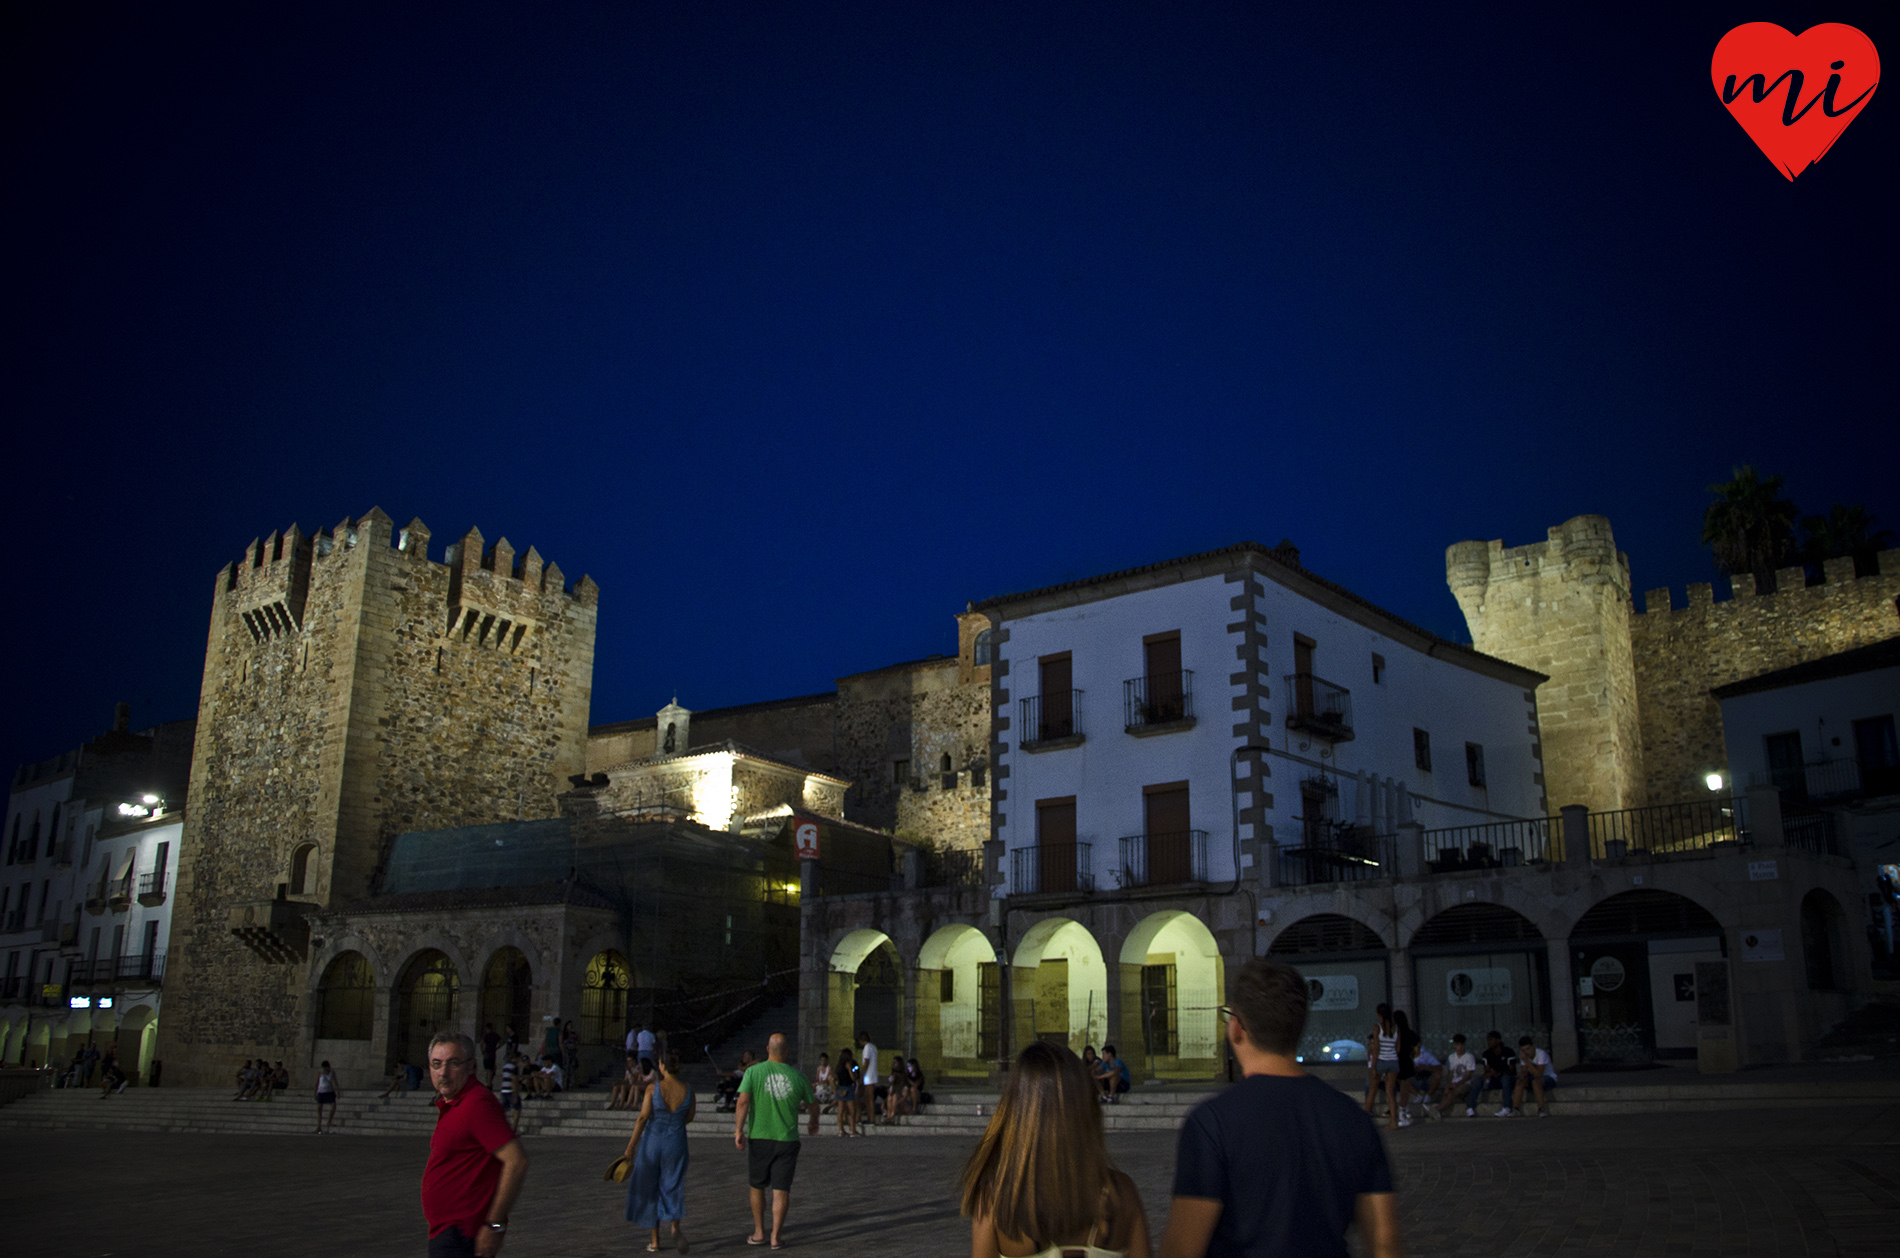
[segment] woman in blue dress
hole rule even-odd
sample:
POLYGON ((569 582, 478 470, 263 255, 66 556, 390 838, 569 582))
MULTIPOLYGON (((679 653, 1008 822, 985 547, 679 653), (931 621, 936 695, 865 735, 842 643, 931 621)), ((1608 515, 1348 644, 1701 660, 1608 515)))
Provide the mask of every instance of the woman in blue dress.
POLYGON ((688 1163, 688 1151, 685 1127, 695 1116, 695 1098, 691 1087, 678 1078, 679 1058, 677 1051, 669 1051, 660 1063, 660 1082, 648 1088, 625 1153, 632 1160, 626 1212, 627 1221, 652 1231, 647 1252, 660 1251, 662 1222, 672 1222, 671 1237, 681 1255, 689 1252, 689 1244, 683 1233, 683 1186, 688 1163))

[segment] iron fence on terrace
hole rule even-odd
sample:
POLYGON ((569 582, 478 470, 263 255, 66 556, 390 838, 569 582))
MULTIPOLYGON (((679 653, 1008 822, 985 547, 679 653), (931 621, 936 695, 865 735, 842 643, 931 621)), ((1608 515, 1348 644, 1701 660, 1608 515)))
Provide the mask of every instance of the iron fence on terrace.
POLYGON ((1715 795, 1707 800, 1588 814, 1590 857, 1598 860, 1640 855, 1655 857, 1711 855, 1714 845, 1749 841, 1741 799, 1715 795))
POLYGON ((1443 828, 1423 831, 1424 859, 1429 872, 1440 873, 1530 865, 1558 859, 1560 845, 1552 837, 1561 834, 1559 818, 1542 817, 1466 826, 1443 828))

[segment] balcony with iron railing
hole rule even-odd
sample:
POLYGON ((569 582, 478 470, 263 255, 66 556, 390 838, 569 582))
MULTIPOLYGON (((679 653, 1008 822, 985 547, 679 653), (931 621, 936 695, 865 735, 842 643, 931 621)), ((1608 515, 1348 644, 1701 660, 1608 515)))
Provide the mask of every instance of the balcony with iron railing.
POLYGON ((1329 742, 1351 741, 1354 737, 1350 691, 1309 673, 1297 673, 1285 676, 1288 703, 1286 721, 1287 728, 1329 742))
POLYGON ((1011 884, 1009 890, 1012 895, 1058 894, 1093 891, 1094 883, 1091 867, 1091 842, 1072 843, 1020 848, 1011 853, 1011 884))
POLYGON ((1716 797, 1682 803, 1588 814, 1589 856, 1595 860, 1621 860, 1633 857, 1666 858, 1711 856, 1722 850, 1748 842, 1744 803, 1740 798, 1716 797))
POLYGON ((1544 817, 1422 831, 1424 867, 1431 873, 1449 873, 1544 864, 1560 858, 1560 845, 1553 844, 1553 834, 1561 834, 1560 819, 1544 817))
POLYGON ((1195 722, 1193 709, 1192 670, 1184 670, 1177 673, 1166 673, 1130 679, 1124 682, 1125 731, 1133 735, 1142 736, 1192 728, 1195 722))
POLYGON ((1121 839, 1120 885, 1125 887, 1171 885, 1204 882, 1208 880, 1207 852, 1208 832, 1200 829, 1182 832, 1136 835, 1121 839))
POLYGON ((147 984, 159 984, 162 980, 166 954, 162 951, 117 957, 115 968, 115 980, 122 983, 133 982, 147 984))
POLYGON ((163 904, 166 898, 167 869, 159 868, 138 877, 138 900, 141 905, 147 907, 156 907, 163 904))
POLYGON ((114 912, 120 912, 128 909, 132 901, 135 875, 129 870, 122 878, 113 881, 108 885, 106 897, 109 909, 114 912))
POLYGON ((1030 752, 1053 750, 1079 745, 1084 739, 1081 717, 1082 690, 1067 690, 1025 698, 1020 701, 1021 723, 1019 738, 1022 750, 1030 752))
POLYGON ((1303 824, 1304 834, 1299 844, 1278 847, 1276 874, 1280 885, 1293 886, 1367 881, 1398 876, 1397 836, 1373 834, 1371 828, 1333 823, 1317 817, 1303 824))
POLYGON ((1863 765, 1856 760, 1844 758, 1751 771, 1748 785, 1759 788, 1771 786, 1779 790, 1784 801, 1797 804, 1826 801, 1844 801, 1875 796, 1900 794, 1900 767, 1863 765))

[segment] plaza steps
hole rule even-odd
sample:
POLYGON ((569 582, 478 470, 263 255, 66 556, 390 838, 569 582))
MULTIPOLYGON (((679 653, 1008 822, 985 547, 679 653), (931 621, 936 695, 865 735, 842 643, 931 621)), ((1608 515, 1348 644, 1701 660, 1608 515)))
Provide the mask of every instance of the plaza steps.
MULTIPOLYGON (((231 1101, 229 1089, 138 1088, 101 1101, 95 1089, 43 1090, 0 1108, 0 1128, 46 1128, 307 1135, 315 1128, 314 1101, 302 1092, 267 1103, 231 1101)), ((1566 1082, 1552 1098, 1556 1116, 1595 1116, 1640 1113, 1686 1113, 1744 1109, 1794 1109, 1900 1103, 1900 1077, 1859 1077, 1837 1080, 1775 1079, 1768 1072, 1710 1079, 1685 1072, 1674 1077, 1633 1082, 1566 1082)), ((592 1089, 527 1102, 519 1125, 522 1134, 535 1137, 576 1136, 625 1140, 635 1119, 633 1112, 605 1110, 605 1090, 592 1089)), ((995 1091, 939 1091, 921 1114, 903 1116, 895 1126, 864 1128, 867 1140, 937 1135, 971 1140, 985 1129, 999 1097, 995 1091)), ((430 1093, 398 1093, 385 1104, 372 1092, 347 1092, 339 1104, 334 1128, 338 1135, 428 1135, 436 1121, 430 1093)), ((1217 1093, 1204 1087, 1139 1087, 1102 1114, 1109 1132, 1174 1131, 1192 1106, 1217 1093)), ((702 1091, 699 1118, 687 1131, 696 1138, 730 1139, 730 1115, 713 1112, 710 1097, 702 1091)), ((835 1139, 835 1115, 824 1115, 818 1139, 835 1139)), ((1489 1097, 1479 1116, 1488 1122, 1499 1103, 1489 1097)), ((1358 1095, 1353 1085, 1335 1081, 1349 1095, 1358 1095)), ((1459 1108, 1447 1122, 1467 1121, 1459 1108)))

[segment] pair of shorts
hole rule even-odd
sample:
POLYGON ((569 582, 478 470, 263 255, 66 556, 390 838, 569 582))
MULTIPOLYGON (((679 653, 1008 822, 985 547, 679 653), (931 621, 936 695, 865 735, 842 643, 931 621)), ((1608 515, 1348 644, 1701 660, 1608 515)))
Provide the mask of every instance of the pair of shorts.
POLYGON ((498 1094, 498 1099, 504 1112, 512 1108, 518 1110, 522 1108, 521 1100, 519 1094, 511 1091, 498 1094))
POLYGON ((857 1085, 839 1085, 836 1090, 836 1100, 840 1103, 856 1103, 857 1095, 857 1085))
POLYGON ((768 1140, 753 1138, 747 1141, 749 1183, 751 1188, 790 1192, 795 1173, 801 1142, 768 1140))
POLYGON ((332 1106, 336 1105, 337 1098, 335 1093, 317 1093, 316 1102, 319 1106, 327 1105, 332 1106))
POLYGON ((1380 1061, 1373 1063, 1371 1068, 1373 1073, 1381 1078, 1388 1076, 1398 1076, 1400 1069, 1399 1064, 1395 1061, 1389 1063, 1380 1061))

